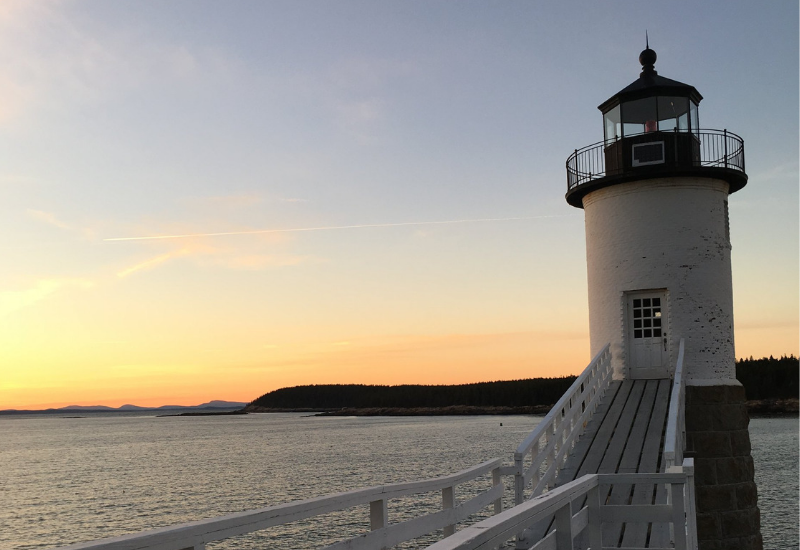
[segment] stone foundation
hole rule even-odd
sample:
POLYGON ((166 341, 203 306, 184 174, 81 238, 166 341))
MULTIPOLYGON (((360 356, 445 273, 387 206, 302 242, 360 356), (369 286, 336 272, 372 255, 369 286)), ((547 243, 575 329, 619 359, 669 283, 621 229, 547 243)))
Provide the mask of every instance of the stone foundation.
POLYGON ((760 514, 757 504, 757 490, 754 480, 754 469, 748 429, 749 418, 745 404, 745 395, 743 386, 721 385, 717 386, 686 386, 686 457, 694 457, 695 465, 696 501, 699 550, 762 550, 762 541, 760 529, 760 514))

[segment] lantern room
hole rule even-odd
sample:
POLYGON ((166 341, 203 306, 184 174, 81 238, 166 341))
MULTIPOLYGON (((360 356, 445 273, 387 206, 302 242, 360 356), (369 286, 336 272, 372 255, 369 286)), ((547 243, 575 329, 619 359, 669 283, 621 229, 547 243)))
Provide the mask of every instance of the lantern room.
POLYGON ((700 129, 698 105, 703 98, 695 87, 659 75, 655 69, 656 52, 648 47, 640 53, 639 59, 642 69, 638 79, 598 106, 603 118, 603 141, 574 151, 567 161, 568 188, 566 198, 570 205, 582 208, 583 197, 594 190, 620 183, 656 178, 690 176, 708 177, 725 180, 729 185, 729 193, 740 190, 746 183, 743 139, 727 130, 700 129))
POLYGON ((703 98, 693 86, 659 76, 655 70, 654 65, 657 58, 656 52, 648 47, 640 55, 639 60, 643 68, 639 79, 615 95, 599 106, 603 115, 604 129, 604 139, 606 143, 613 142, 619 139, 645 133, 674 131, 698 133, 699 129, 698 112, 698 104, 703 98))

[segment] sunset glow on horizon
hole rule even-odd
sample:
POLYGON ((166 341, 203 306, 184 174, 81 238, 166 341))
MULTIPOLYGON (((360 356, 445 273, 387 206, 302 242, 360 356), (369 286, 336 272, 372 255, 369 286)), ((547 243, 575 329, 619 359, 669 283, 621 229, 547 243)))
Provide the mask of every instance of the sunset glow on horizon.
POLYGON ((729 129, 744 138, 749 183, 730 198, 736 357, 800 354, 798 197, 798 4, 679 4, 694 14, 691 22, 678 10, 653 23, 652 6, 630 1, 610 7, 583 1, 580 5, 393 2, 276 2, 11 0, 0 6, 0 209, 0 409, 37 409, 70 405, 194 405, 216 399, 248 402, 276 388, 307 384, 453 384, 579 374, 590 360, 583 211, 567 206, 564 162, 573 150, 603 139, 601 116, 596 106, 637 78, 645 28, 658 55, 658 74, 695 85, 702 95, 700 126, 729 129))

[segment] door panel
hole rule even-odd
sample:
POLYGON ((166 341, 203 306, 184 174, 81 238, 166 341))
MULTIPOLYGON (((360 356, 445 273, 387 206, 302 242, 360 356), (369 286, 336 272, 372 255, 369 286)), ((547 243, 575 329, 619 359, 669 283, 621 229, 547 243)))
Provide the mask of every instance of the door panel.
POLYGON ((634 379, 649 378, 664 378, 668 376, 668 341, 666 332, 668 325, 666 291, 631 292, 627 294, 627 331, 629 358, 629 376, 634 379))

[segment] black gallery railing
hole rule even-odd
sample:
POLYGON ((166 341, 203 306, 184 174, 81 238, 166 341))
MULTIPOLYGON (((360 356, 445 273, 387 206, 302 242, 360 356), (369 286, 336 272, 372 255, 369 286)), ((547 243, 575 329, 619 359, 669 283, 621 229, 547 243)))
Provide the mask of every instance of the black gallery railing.
POLYGON ((702 167, 722 168, 744 173, 745 169, 744 144, 742 138, 726 130, 701 130, 696 132, 676 131, 638 134, 619 139, 600 142, 577 150, 566 160, 568 191, 593 180, 635 172, 641 168, 653 169, 658 166, 681 170, 702 167), (632 153, 633 149, 638 146, 645 146, 655 144, 661 145, 660 159, 656 161, 643 162, 632 153))

